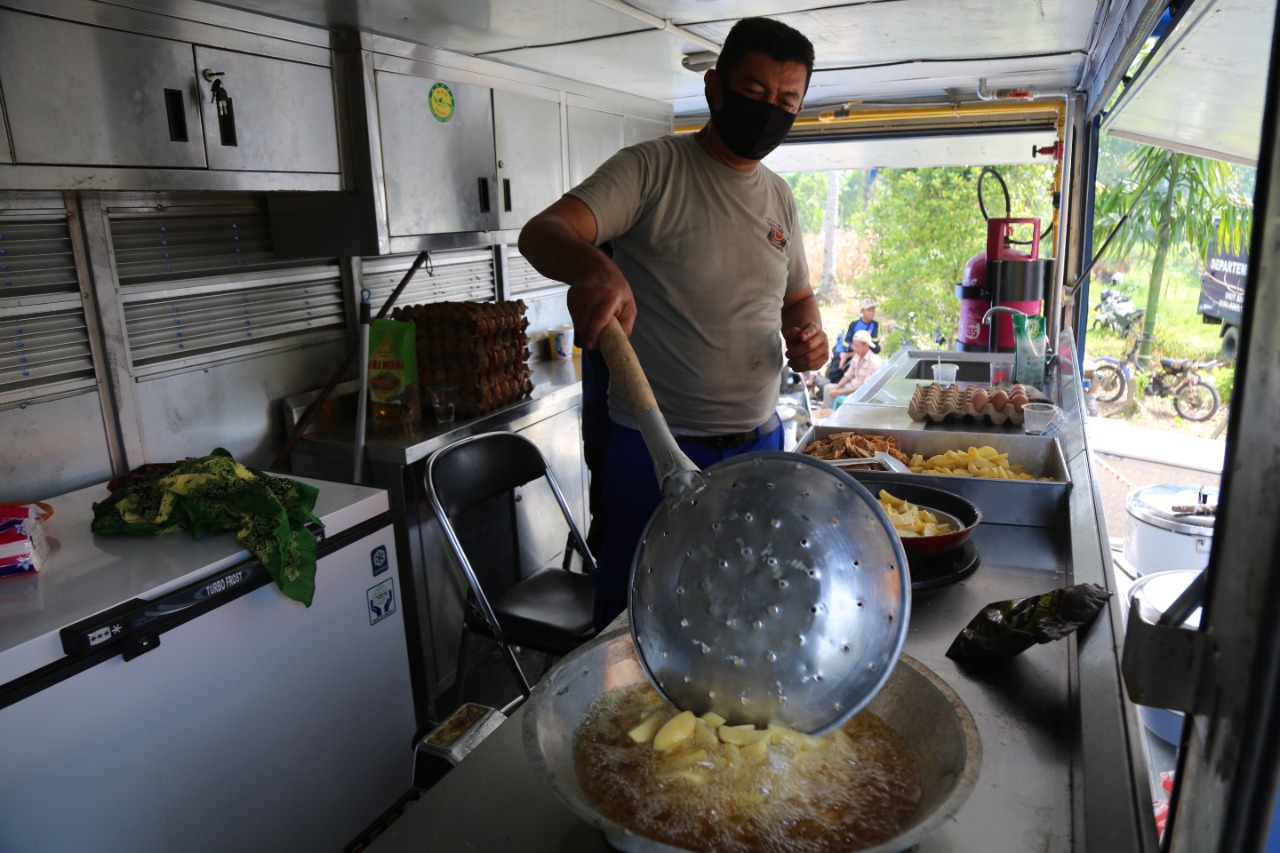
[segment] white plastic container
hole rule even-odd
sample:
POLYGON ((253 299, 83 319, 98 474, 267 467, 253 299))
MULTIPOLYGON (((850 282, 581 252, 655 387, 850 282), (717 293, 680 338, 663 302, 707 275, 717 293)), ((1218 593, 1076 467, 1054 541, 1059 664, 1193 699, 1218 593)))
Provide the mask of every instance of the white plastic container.
POLYGON ((1218 488, 1184 484, 1160 484, 1134 490, 1127 494, 1123 557, 1139 576, 1156 572, 1180 570, 1202 570, 1207 566, 1212 545, 1215 516, 1190 514, 1174 511, 1174 507, 1217 506, 1218 488))

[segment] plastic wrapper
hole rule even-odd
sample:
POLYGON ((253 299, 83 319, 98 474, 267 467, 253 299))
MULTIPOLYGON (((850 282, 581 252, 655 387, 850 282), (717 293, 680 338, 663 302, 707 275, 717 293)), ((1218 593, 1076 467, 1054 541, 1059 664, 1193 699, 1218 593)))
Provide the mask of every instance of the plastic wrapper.
POLYGON ((1112 594, 1098 585, 1087 583, 1051 590, 1042 594, 1025 598, 994 602, 983 608, 957 636, 945 654, 957 660, 1002 660, 1012 658, 1033 645, 1046 643, 1064 638, 1092 620, 1112 594))

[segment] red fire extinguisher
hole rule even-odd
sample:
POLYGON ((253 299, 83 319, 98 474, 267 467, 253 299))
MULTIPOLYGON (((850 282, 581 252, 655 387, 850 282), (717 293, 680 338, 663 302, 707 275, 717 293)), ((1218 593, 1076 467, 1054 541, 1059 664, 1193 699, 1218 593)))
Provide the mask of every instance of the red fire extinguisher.
POLYGON ((1009 307, 1027 314, 1042 314, 1045 278, 1051 274, 1052 261, 1039 258, 1040 220, 1036 218, 989 218, 987 222, 987 250, 974 256, 964 266, 962 282, 955 287, 956 295, 961 302, 957 349, 963 351, 1013 351, 1015 345, 1012 318, 1007 312, 994 315, 991 320, 998 330, 993 348, 991 344, 990 327, 981 321, 993 305, 1009 307), (1014 247, 1013 226, 1032 225, 1029 254, 1014 247))

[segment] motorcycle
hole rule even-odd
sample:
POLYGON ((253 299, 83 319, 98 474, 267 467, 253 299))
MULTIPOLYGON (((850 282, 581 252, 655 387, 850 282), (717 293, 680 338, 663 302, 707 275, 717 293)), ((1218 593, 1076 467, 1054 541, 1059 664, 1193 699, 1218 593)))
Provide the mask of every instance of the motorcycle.
MULTIPOLYGON (((1195 362, 1185 359, 1160 358, 1159 369, 1152 372, 1143 393, 1147 396, 1172 397, 1176 413, 1186 420, 1200 422, 1208 420, 1214 416, 1220 407, 1220 399, 1215 387, 1200 376, 1200 371, 1212 369, 1223 365, 1222 361, 1195 362)), ((1132 379, 1132 367, 1141 368, 1136 352, 1145 335, 1133 335, 1134 344, 1123 360, 1107 357, 1098 359, 1090 383, 1090 392, 1096 401, 1106 403, 1117 401, 1125 394, 1132 379)))
POLYGON ((1129 295, 1105 287, 1101 292, 1099 304, 1094 307, 1093 330, 1102 327, 1108 328, 1122 335, 1128 335, 1133 328, 1141 325, 1147 309, 1135 307, 1129 295))

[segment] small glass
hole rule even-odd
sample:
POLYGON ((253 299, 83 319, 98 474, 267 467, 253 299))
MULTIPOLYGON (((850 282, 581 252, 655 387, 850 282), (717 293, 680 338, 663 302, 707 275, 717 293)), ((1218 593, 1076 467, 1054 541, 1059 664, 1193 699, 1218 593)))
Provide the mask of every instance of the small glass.
POLYGON ((951 363, 940 363, 932 364, 933 377, 935 382, 945 387, 947 387, 955 383, 958 370, 958 365, 951 363))
POLYGON ((432 384, 428 388, 436 421, 441 424, 452 422, 455 417, 455 406, 452 398, 454 386, 447 384, 432 384))
POLYGON ((1012 360, 993 360, 990 364, 990 385, 994 387, 1010 387, 1013 381, 1014 363, 1012 360))
POLYGON ((1034 435, 1040 435, 1046 432, 1057 416, 1059 409, 1052 403, 1030 402, 1023 405, 1022 412, 1024 420, 1023 426, 1025 434, 1034 435))

